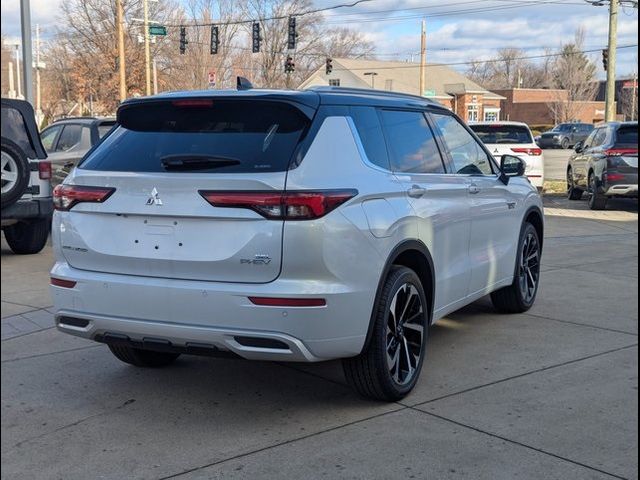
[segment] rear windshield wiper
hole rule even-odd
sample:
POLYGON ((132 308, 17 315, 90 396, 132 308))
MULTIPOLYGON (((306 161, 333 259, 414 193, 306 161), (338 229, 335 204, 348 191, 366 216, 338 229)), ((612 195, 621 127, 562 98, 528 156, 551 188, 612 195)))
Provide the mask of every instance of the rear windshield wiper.
POLYGON ((160 159, 165 170, 170 171, 188 171, 205 170, 225 167, 228 166, 237 165, 241 163, 239 160, 228 157, 213 157, 205 155, 168 155, 160 159))

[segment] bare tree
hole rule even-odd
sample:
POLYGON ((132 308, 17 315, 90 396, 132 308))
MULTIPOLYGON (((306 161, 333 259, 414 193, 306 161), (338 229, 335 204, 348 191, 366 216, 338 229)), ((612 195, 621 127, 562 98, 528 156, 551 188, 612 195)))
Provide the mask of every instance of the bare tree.
POLYGON ((526 52, 520 49, 510 47, 499 50, 496 57, 487 61, 476 61, 471 63, 467 71, 467 76, 484 87, 490 89, 529 88, 543 88, 549 85, 549 62, 546 58, 543 62, 535 63, 526 58, 526 52))
POLYGON ((584 102, 594 100, 598 85, 595 78, 596 66, 582 51, 584 44, 584 30, 578 28, 573 42, 563 46, 558 57, 554 61, 551 72, 554 87, 559 90, 554 100, 548 104, 553 117, 560 123, 577 119, 584 107, 584 102))

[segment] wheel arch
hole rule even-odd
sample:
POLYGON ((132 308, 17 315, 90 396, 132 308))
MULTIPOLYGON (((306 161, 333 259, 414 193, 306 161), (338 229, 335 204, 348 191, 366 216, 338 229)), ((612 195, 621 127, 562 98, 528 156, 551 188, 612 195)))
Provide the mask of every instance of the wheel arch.
POLYGON ((541 210, 536 206, 531 206, 526 212, 524 218, 523 225, 524 227, 524 223, 531 223, 535 228, 539 238, 541 251, 544 243, 544 217, 541 210))
POLYGON ((428 324, 431 325, 433 317, 435 294, 435 273, 434 269, 433 258, 429 250, 425 244, 418 240, 405 240, 396 246, 389 255, 380 276, 365 341, 363 347, 363 351, 368 346, 372 336, 375 317, 375 309, 380 297, 384 283, 391 269, 395 265, 405 266, 412 269, 417 274, 421 281, 425 292, 429 299, 428 306, 428 324))

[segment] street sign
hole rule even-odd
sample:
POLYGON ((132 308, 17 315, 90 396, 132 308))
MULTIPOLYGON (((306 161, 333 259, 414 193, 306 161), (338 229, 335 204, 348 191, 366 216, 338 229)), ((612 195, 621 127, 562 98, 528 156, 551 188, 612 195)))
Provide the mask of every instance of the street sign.
POLYGON ((423 96, 427 97, 431 97, 436 95, 436 91, 434 90, 426 90, 423 92, 423 96))
POLYGON ((167 34, 167 30, 165 26, 161 25, 151 25, 147 28, 149 28, 149 34, 151 35, 166 36, 167 34))

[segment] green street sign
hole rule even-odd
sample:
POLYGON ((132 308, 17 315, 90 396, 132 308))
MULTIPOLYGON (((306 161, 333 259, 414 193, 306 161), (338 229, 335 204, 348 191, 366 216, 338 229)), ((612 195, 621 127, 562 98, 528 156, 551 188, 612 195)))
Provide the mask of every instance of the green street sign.
POLYGON ((423 96, 428 97, 432 97, 436 95, 436 91, 434 90, 426 90, 423 92, 423 96))
POLYGON ((159 25, 150 25, 149 28, 149 34, 151 35, 166 36, 167 34, 167 30, 165 26, 159 25))

